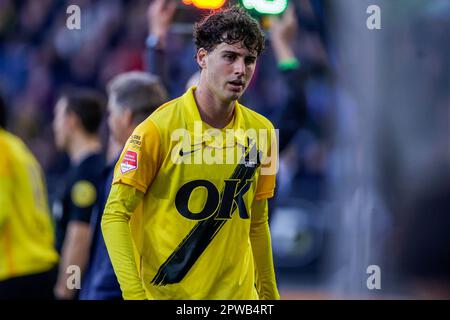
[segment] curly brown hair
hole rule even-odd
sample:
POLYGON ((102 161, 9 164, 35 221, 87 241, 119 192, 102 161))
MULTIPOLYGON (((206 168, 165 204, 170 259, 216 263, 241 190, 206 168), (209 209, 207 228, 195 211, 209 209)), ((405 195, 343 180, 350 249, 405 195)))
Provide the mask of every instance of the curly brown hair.
POLYGON ((262 53, 265 47, 264 43, 265 39, 264 33, 257 21, 248 14, 244 9, 235 6, 228 8, 214 11, 199 22, 194 25, 194 37, 197 50, 203 48, 210 52, 219 44, 223 42, 232 45, 238 43, 242 43, 250 52, 256 52, 258 56, 262 53))

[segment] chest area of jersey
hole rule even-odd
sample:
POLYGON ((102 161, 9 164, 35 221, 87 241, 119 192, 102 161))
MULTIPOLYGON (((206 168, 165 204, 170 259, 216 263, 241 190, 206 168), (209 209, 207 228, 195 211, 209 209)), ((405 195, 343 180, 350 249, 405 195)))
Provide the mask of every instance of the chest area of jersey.
POLYGON ((158 175, 157 184, 166 184, 166 188, 157 188, 166 191, 165 196, 171 199, 177 210, 182 216, 191 220, 204 220, 213 216, 217 219, 230 219, 232 214, 237 210, 241 218, 246 219, 250 216, 246 210, 253 199, 258 178, 261 155, 255 143, 249 141, 248 145, 243 144, 225 145, 210 145, 203 143, 189 145, 175 144, 170 151, 170 155, 166 159, 158 175))

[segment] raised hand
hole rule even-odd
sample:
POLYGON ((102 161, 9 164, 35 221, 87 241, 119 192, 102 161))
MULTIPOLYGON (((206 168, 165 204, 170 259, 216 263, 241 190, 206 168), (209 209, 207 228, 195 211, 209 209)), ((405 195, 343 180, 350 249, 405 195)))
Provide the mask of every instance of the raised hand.
POLYGON ((174 16, 176 9, 177 5, 175 1, 169 0, 153 0, 149 5, 147 12, 147 18, 148 22, 149 34, 157 36, 161 39, 165 38, 168 32, 174 16))
POLYGON ((270 31, 272 45, 276 55, 278 61, 289 59, 294 57, 291 44, 298 27, 297 21, 293 5, 290 5, 282 17, 272 17, 270 21, 271 22, 270 31))

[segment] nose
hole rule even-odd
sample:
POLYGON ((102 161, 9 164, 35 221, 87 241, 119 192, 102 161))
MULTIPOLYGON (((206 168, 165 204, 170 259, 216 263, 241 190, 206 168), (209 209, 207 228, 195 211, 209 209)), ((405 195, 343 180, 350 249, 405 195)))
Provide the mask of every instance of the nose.
POLYGON ((234 73, 241 76, 245 75, 246 69, 246 67, 245 62, 243 58, 239 58, 238 60, 237 58, 234 64, 234 73))

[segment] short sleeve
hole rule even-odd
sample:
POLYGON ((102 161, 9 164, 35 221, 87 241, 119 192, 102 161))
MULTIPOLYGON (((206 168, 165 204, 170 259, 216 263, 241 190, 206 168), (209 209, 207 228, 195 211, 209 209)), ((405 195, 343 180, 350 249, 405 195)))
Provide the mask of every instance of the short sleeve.
POLYGON ((268 137, 270 142, 268 143, 265 151, 263 154, 261 166, 255 195, 255 199, 258 200, 267 199, 273 197, 276 184, 276 176, 278 169, 278 131, 271 126, 269 129, 268 137))
POLYGON ((152 182, 158 171, 161 164, 160 150, 161 148, 161 141, 160 134, 158 129, 151 119, 147 119, 136 128, 128 140, 115 167, 114 173, 113 184, 122 183, 134 187, 144 193, 152 182))
POLYGON ((80 179, 74 183, 70 191, 70 214, 69 221, 80 221, 88 223, 90 222, 91 217, 94 205, 96 203, 98 196, 98 192, 96 187, 95 182, 84 179, 80 179))

